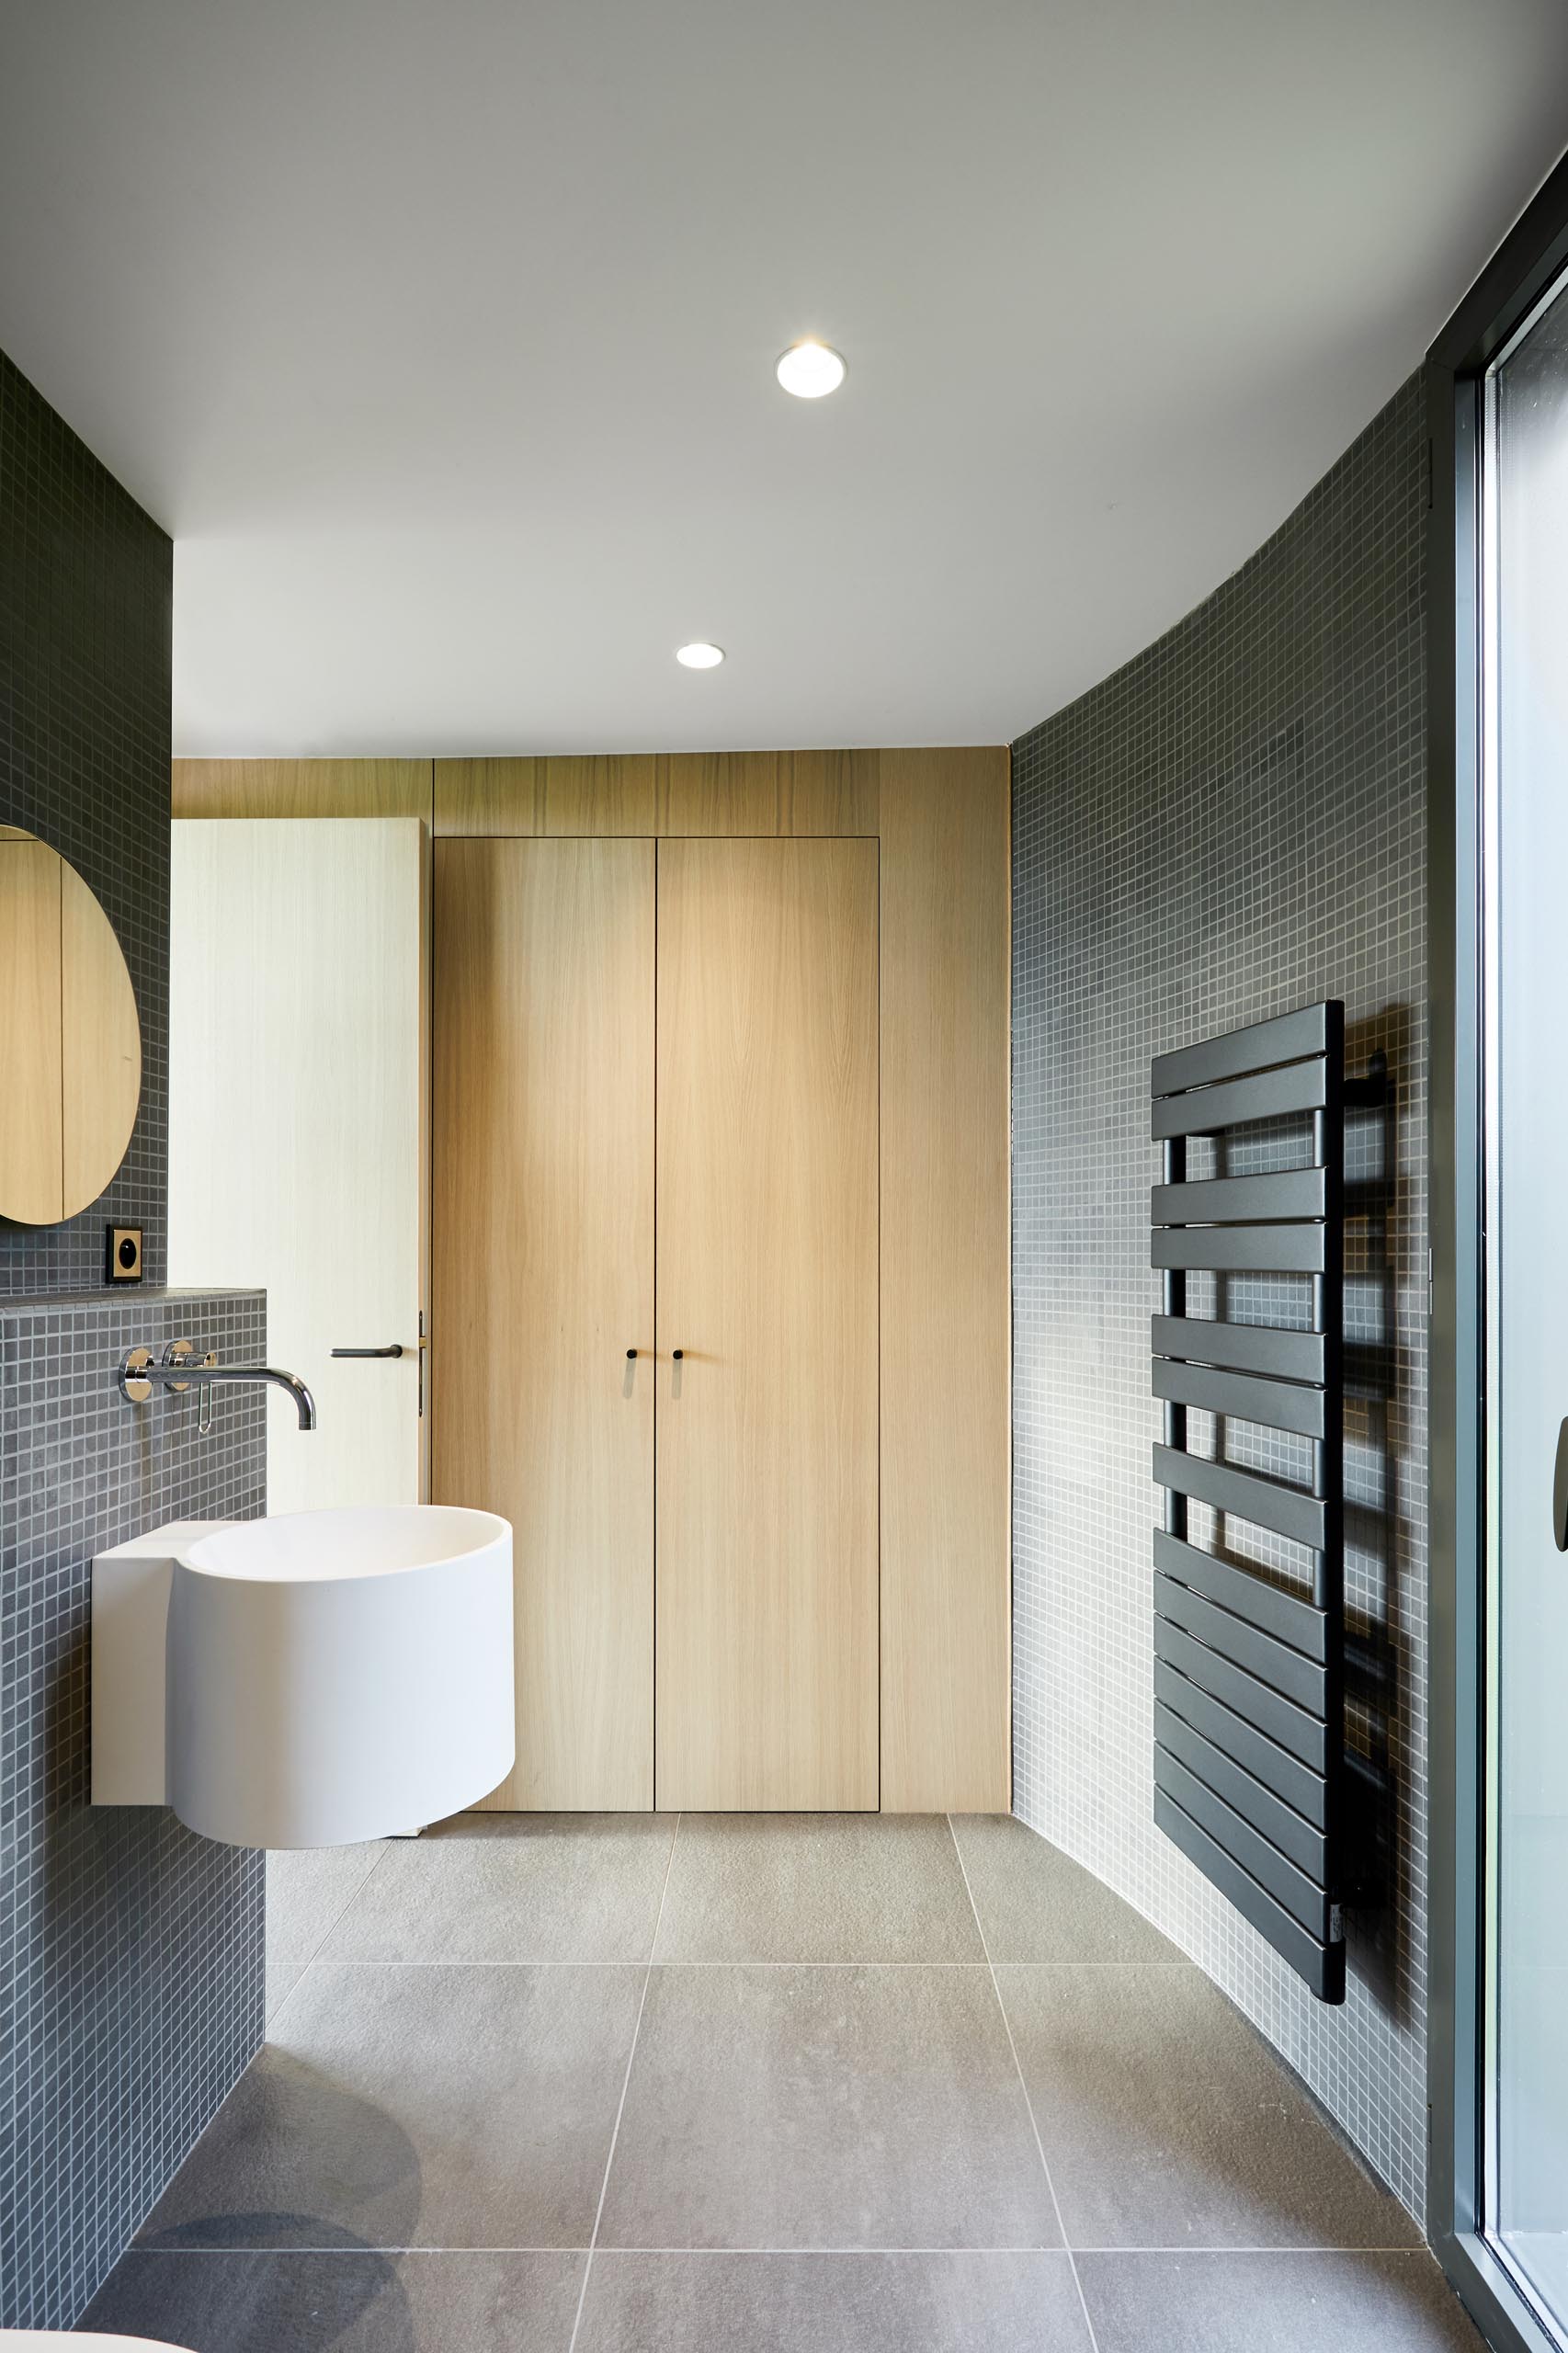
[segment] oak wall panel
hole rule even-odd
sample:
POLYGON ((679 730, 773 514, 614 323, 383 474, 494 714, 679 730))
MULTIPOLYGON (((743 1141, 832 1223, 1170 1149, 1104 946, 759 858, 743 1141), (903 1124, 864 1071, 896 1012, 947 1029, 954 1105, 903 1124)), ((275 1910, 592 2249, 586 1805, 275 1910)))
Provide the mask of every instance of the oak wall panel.
POLYGON ((778 831, 783 835, 873 835, 879 831, 880 764, 882 755, 876 750, 839 751, 783 752, 778 756, 778 831))
POLYGON ((881 1135, 882 1810, 1005 1812, 1010 1804, 1009 1669, 1009 762, 1006 749, 884 751, 880 760, 882 918, 881 1135))
POLYGON ((432 762, 427 759, 292 759, 175 760, 172 765, 172 815, 176 818, 420 817, 429 824, 432 817, 432 762))
POLYGON ((542 763, 545 774, 540 831, 549 835, 597 836, 651 835, 656 831, 656 769, 661 764, 652 754, 595 757, 551 757, 542 763))
POLYGON ((434 831, 437 836, 471 835, 531 835, 542 832, 546 762, 543 758, 526 757, 438 759, 434 764, 434 831))
POLYGON ((663 835, 708 836, 771 835, 778 832, 778 773, 779 756, 771 752, 741 752, 725 754, 671 754, 667 760, 657 830, 663 835))

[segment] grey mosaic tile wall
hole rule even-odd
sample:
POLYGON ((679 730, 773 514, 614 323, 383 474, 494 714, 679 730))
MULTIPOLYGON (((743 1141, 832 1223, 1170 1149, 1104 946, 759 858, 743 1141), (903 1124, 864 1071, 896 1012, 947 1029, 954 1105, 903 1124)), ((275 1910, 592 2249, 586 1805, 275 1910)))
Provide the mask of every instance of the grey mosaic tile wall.
POLYGON ((1 353, 0 358, 0 823, 26 827, 51 845, 85 877, 106 909, 125 953, 142 1019, 143 1083, 138 1120, 120 1171, 97 1204, 53 1229, 26 1229, 0 1222, 0 1296, 90 1290, 102 1283, 106 1222, 140 1222, 145 1228, 147 1280, 165 1280, 168 911, 172 543, 1 353))
POLYGON ((6 2015, 0 2033, 0 2328, 71 2325, 261 2040, 264 1930, 262 1859, 194 1838, 160 1810, 93 1811, 88 1804, 89 1564, 95 1552, 176 1517, 250 1517, 264 1508, 265 1424, 262 1398, 222 1393, 212 1435, 198 1439, 189 1401, 126 1407, 112 1381, 123 1347, 186 1335, 231 1357, 264 1345, 263 1300, 102 1290, 105 1222, 142 1222, 150 1284, 165 1277, 171 543, 2 355, 0 358, 0 823, 27 826, 69 858, 107 908, 127 959, 142 1022, 143 1087, 137 1124, 123 1165, 103 1199, 73 1222, 43 1231, 0 1224, 0 1953, 6 2015))
MULTIPOLYGON (((1427 486, 1426 394, 1414 378, 1271 540, 1209 601, 1124 669, 1014 745, 1015 1810, 1127 1896, 1198 1960, 1291 2062, 1388 2183, 1420 2214, 1425 2174, 1426 1173, 1424 553, 1427 486), (1389 1866, 1390 1902, 1352 1918, 1347 2005, 1325 2009, 1152 1824, 1152 1444, 1160 1433, 1149 1386, 1149 1318, 1159 1300, 1149 1261, 1149 1063, 1153 1054, 1330 995, 1345 999, 1352 1072, 1384 1053, 1394 1089, 1392 1118, 1354 1123, 1352 1173, 1388 1179, 1372 1218, 1348 1228, 1347 1313, 1358 1394, 1347 1409, 1348 1597, 1370 1664, 1389 1675, 1355 1711, 1356 1740, 1390 1779, 1377 1824, 1389 1866)), ((1262 1433, 1229 1424, 1228 1458, 1297 1475, 1262 1433)), ((1287 1165, 1301 1140, 1261 1134, 1246 1165, 1287 1165)), ((1289 1321, 1293 1301, 1256 1290, 1229 1312, 1289 1321)))
POLYGON ((126 1405, 113 1378, 123 1349, 184 1336, 231 1359, 265 1358, 265 1296, 145 1292, 0 1305, 0 1719, 5 1741, 0 1801, 0 1956, 8 2015, 0 2045, 0 2328, 70 2326, 262 2040, 265 1859, 194 1836, 163 1809, 93 1809, 89 1803, 90 1564, 95 1552, 178 1518, 254 1518, 265 1508, 265 1392, 219 1391, 211 1435, 197 1436, 195 1395, 126 1405))

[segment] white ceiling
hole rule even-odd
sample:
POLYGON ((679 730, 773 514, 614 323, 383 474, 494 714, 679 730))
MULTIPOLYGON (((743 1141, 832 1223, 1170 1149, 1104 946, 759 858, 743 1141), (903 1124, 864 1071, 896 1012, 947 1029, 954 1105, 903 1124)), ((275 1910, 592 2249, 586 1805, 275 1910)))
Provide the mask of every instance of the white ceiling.
POLYGON ((176 742, 187 754, 568 750, 1003 740, 1062 705, 1178 618, 1254 549, 1392 392, 1568 137, 1568 10, 1560 0, 0 0, 0 345, 176 538, 176 742), (778 349, 812 332, 846 352, 848 382, 825 403, 793 402, 772 379, 778 349), (671 654, 694 636, 728 649, 722 670, 688 674, 671 654))

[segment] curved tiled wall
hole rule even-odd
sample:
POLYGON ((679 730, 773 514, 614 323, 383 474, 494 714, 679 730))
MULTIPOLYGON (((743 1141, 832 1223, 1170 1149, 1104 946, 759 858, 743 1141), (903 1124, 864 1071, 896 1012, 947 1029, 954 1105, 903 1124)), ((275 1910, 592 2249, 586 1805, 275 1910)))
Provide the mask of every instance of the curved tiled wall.
MULTIPOLYGON (((1418 2215, 1425 2174, 1426 1176, 1425 624, 1427 440, 1424 386, 1413 378, 1268 543, 1208 601, 1123 669, 1014 745, 1015 1801, 1017 1813, 1126 1895, 1193 1955, 1290 2061, 1379 2172, 1418 2215), (1149 1319, 1159 1295, 1149 1264, 1149 1062, 1154 1054, 1329 995, 1346 1000, 1348 1068, 1385 1052, 1396 1097, 1392 1128, 1346 1139, 1369 1176, 1391 1153, 1392 1213, 1361 1237, 1346 1294, 1347 1337, 1361 1341, 1361 1393, 1346 1410, 1347 1606, 1371 1659, 1387 1663, 1388 1699, 1358 1715, 1358 1739, 1387 1776, 1379 1824, 1389 1869, 1389 1904, 1351 1916, 1349 1995, 1344 2008, 1324 2008, 1152 1824, 1152 1443, 1159 1433, 1149 1378, 1149 1319)), ((1232 1460, 1251 1435, 1232 1425, 1232 1460)))

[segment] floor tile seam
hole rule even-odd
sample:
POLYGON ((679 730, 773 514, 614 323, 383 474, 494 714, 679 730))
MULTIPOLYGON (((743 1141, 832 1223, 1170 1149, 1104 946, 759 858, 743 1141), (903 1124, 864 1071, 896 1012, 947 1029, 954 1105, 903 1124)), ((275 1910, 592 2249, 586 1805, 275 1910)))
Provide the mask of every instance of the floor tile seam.
POLYGON ((255 2241, 229 2245, 213 2243, 198 2246, 162 2246, 137 2240, 125 2253, 164 2258, 202 2258, 245 2256, 267 2259, 297 2256, 357 2258, 415 2256, 578 2256, 587 2254, 587 2245, 449 2245, 445 2244, 327 2245, 287 2243, 259 2246, 255 2241))
POLYGON ((1122 1960, 1061 1959, 1042 1961, 993 1956, 991 1965, 995 1969, 1031 1970, 1161 1971, 1182 1970, 1199 1976, 1207 1976, 1199 1964, 1184 1957, 1165 1961, 1137 1957, 1122 1960))
MULTIPOLYGON (((382 1842, 381 1850, 371 1866, 333 1915, 310 1952, 299 1962, 293 1962, 284 1956, 278 1956, 279 1965, 296 1965, 303 1969, 309 1968, 315 1961, 349 1910, 382 1867, 393 1843, 391 1839, 382 1842)), ((418 1843, 399 1841, 395 1843, 418 1843)))
POLYGON ((299 2256, 355 2258, 422 2256, 495 2256, 702 2257, 906 2258, 1026 2256, 1119 2258, 1278 2259, 1283 2257, 1398 2257, 1414 2261, 1437 2261, 1429 2246, 1267 2244, 1254 2245, 1079 2245, 1010 2243, 991 2245, 807 2244, 786 2245, 574 2245, 551 2244, 311 2245, 244 2244, 171 2247, 137 2241, 125 2254, 176 2259, 249 2256, 267 2259, 299 2256))
MULTIPOLYGON (((948 2247, 903 2247, 900 2245, 854 2245, 848 2248, 819 2244, 790 2247, 626 2247, 600 2244, 597 2247, 257 2247, 254 2239, 241 2247, 152 2247, 139 2240, 124 2252, 199 2261, 246 2253, 268 2262, 290 2253, 355 2261, 359 2256, 403 2256, 407 2254, 634 2254, 638 2256, 699 2256, 714 2260, 732 2253, 742 2256, 808 2256, 813 2260, 868 2261, 875 2256, 892 2256, 902 2261, 930 2256, 996 2256, 1000 2254, 1046 2254, 1060 2262, 1072 2260, 1073 2247, 1042 2247, 1023 2243, 985 2247, 949 2244, 948 2247)), ((1422 2247, 1085 2247, 1080 2254, 1422 2254, 1422 2247)))
POLYGON ((575 2353, 601 2224, 653 1967, 653 1963, 683 1815, 677 1809, 654 1923, 632 2035, 605 2165, 592 2233, 589 2241, 567 2353, 575 2353))
POLYGON ((296 1967, 298 1972, 294 1982, 274 2009, 267 2010, 265 1999, 265 1964, 264 1969, 264 2003, 263 2046, 271 2040, 273 2029, 305 1984, 312 1964, 307 1963, 288 1965, 296 1967))
POLYGON ((1299 2244, 1283 2243, 1128 2245, 1110 2244, 1081 2245, 1073 2250, 1076 2256, 1099 2257, 1113 2256, 1159 2257, 1197 2256, 1207 2257, 1240 2256, 1264 2258, 1289 2256, 1399 2256, 1437 2260, 1429 2246, 1406 2244, 1369 2245, 1299 2244))
POLYGON ((989 1947, 951 1813, 945 1817, 987 1962, 994 1995, 1012 2054, 1015 2070, 1063 2248, 1065 2249, 1088 2340, 1089 2353, 1098 2353, 1098 2344, 1081 2276, 1069 2237, 1019 2056, 989 1947))
MULTIPOLYGON (((994 1965, 983 1960, 967 1961, 870 1958, 859 1959, 826 1959, 803 1956, 787 1959, 734 1958, 705 1960, 482 1959, 466 1961, 444 1958, 423 1961, 372 1959, 325 1960, 288 1965, 318 1971, 451 1969, 617 1970, 822 1969, 900 1970, 931 1969, 985 1972, 994 1965)), ((1077 1963, 1003 1963, 1006 1966, 1074 1967, 1077 1963)), ((1140 1964, 1083 1964, 1086 1966, 1123 1967, 1140 1964)), ((1191 1964, 1142 1964, 1163 1967, 1191 1964)))

